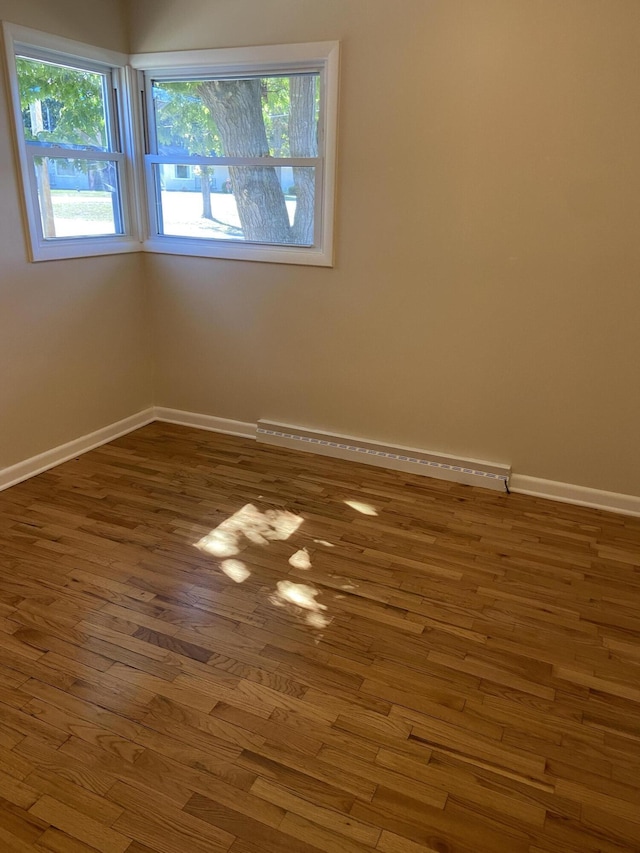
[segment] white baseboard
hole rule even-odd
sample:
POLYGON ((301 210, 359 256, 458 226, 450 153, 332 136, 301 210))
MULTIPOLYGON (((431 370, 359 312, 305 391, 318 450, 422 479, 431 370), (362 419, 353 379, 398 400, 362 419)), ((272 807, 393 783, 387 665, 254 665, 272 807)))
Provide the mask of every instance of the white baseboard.
MULTIPOLYGON (((157 420, 252 439, 256 439, 256 424, 161 407, 153 407, 60 446, 4 469, 0 469, 0 491, 10 487, 157 420)), ((513 492, 564 503, 588 507, 626 515, 640 517, 640 496, 617 493, 512 473, 509 479, 509 488, 513 492)), ((303 443, 298 439, 291 445, 300 450, 303 443)), ((448 478, 447 469, 433 467, 434 472, 438 470, 448 478)), ((368 449, 374 448, 372 443, 361 442, 368 449)), ((498 473, 500 466, 496 466, 493 471, 498 473)), ((374 456, 363 452, 362 456, 374 456)), ((436 457, 444 462, 445 457, 436 457)), ((362 457, 354 457, 360 462, 362 457)), ((502 488, 502 480, 498 480, 502 488)))
POLYGON ((192 427, 246 438, 255 439, 256 435, 256 423, 243 422, 196 413, 161 407, 154 407, 154 419, 163 422, 192 427))
POLYGON ((640 516, 640 496, 617 493, 554 481, 518 474, 513 474, 510 483, 510 491, 560 502, 583 506, 633 516, 640 516))
POLYGON ((150 408, 122 420, 6 468, 0 470, 0 491, 8 488, 100 446, 150 423, 155 419, 154 410, 150 408))

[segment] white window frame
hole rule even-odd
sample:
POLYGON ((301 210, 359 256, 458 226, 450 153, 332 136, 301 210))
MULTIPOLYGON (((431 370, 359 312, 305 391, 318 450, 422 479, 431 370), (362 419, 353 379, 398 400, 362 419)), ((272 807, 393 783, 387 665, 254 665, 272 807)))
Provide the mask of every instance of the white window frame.
MULTIPOLYGON (((3 22, 3 29, 8 80, 11 97, 13 130, 21 176, 23 206, 28 235, 31 261, 42 261, 140 251, 140 210, 135 190, 134 159, 136 130, 130 102, 130 71, 127 67, 128 56, 31 29, 3 22), (22 53, 45 60, 109 74, 115 92, 109 118, 118 125, 119 150, 111 152, 91 151, 91 160, 118 161, 119 197, 122 214, 124 234, 44 238, 39 203, 33 170, 33 160, 37 153, 28 146, 25 139, 16 63, 16 56, 22 53)), ((75 159, 73 149, 50 147, 50 156, 75 159)), ((87 159, 86 151, 80 149, 77 153, 79 159, 87 159)))
MULTIPOLYGON (((335 200, 339 54, 339 42, 263 46, 259 47, 150 53, 130 56, 131 65, 147 79, 138 83, 142 102, 146 103, 146 120, 148 124, 145 171, 149 228, 149 236, 142 246, 145 251, 161 253, 306 265, 332 266, 335 200), (275 245, 205 238, 191 238, 160 234, 157 222, 153 169, 156 164, 181 162, 181 158, 160 156, 150 150, 149 140, 154 138, 152 99, 150 89, 150 79, 196 79, 200 76, 228 76, 246 74, 270 76, 306 72, 318 72, 321 80, 318 157, 302 160, 294 165, 312 165, 317 169, 315 228, 314 246, 275 245)), ((230 165, 279 165, 273 158, 189 158, 182 160, 184 164, 230 165)))

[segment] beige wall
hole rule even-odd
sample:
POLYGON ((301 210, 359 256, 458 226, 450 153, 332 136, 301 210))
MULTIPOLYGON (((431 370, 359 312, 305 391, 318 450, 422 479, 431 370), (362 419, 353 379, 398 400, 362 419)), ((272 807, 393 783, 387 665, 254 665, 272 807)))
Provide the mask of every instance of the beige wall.
MULTIPOLYGON (((259 417, 510 463, 518 473, 640 495, 639 419, 640 307, 640 112, 638 105, 640 3, 629 0, 302 0, 131 0, 129 42, 136 51, 336 39, 343 44, 336 266, 333 270, 159 256, 134 256, 27 264, 3 87, 0 96, 0 468, 127 416, 153 402, 145 325, 152 317, 156 404, 252 422, 259 417)), ((127 47, 119 3, 101 0, 0 0, 0 18, 121 50, 127 47)))
MULTIPOLYGON (((0 469, 133 414, 151 403, 144 279, 141 273, 141 255, 30 264, 27 260, 25 233, 18 212, 20 208, 3 68, 0 81, 0 469)), ((127 50, 120 4, 106 0, 0 0, 0 19, 114 49, 127 50)))
POLYGON ((640 307, 640 110, 638 106, 640 3, 632 0, 273 0, 132 0, 131 47, 136 51, 340 39, 343 47, 337 259, 334 270, 156 256, 145 259, 152 292, 158 404, 251 422, 259 417, 509 463, 521 474, 640 495, 639 421, 640 307))

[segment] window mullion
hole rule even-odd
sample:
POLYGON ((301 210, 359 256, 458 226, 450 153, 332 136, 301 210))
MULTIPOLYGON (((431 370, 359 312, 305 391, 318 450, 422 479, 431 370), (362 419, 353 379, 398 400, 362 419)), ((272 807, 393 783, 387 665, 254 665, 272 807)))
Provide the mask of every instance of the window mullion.
POLYGON ((154 109, 153 86, 153 81, 148 75, 144 75, 144 84, 142 88, 142 105, 144 117, 145 130, 147 149, 146 154, 158 154, 158 143, 154 109))
POLYGON ((121 110, 119 82, 117 70, 112 69, 107 78, 108 86, 107 100, 109 108, 107 113, 108 129, 108 134, 110 142, 110 147, 113 152, 122 152, 124 147, 123 144, 121 122, 121 110))

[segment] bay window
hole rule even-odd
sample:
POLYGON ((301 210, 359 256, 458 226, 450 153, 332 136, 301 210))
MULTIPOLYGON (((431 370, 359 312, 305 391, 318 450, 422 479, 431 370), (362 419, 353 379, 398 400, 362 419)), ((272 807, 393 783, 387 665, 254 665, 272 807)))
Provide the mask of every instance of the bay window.
POLYGON ((126 56, 7 24, 4 30, 17 150, 21 171, 25 215, 32 261, 139 250, 197 256, 331 266, 333 261, 333 232, 337 97, 338 45, 332 42, 310 44, 190 51, 126 56))

